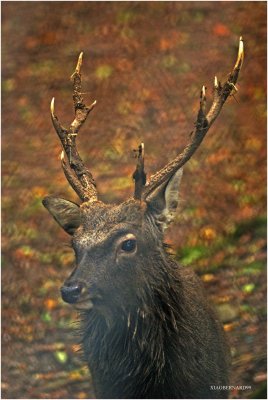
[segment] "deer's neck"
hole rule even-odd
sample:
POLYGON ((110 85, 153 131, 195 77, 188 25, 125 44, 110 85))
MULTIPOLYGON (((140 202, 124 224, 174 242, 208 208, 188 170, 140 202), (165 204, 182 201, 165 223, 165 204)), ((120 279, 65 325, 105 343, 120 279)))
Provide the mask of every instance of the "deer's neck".
POLYGON ((161 386, 166 379, 171 379, 172 375, 171 365, 177 351, 174 341, 177 336, 180 323, 179 319, 183 318, 183 312, 178 310, 178 294, 173 292, 173 287, 179 288, 178 282, 173 286, 169 275, 169 282, 165 281, 165 285, 152 287, 146 299, 137 299, 137 304, 131 309, 114 310, 114 320, 107 322, 106 318, 97 313, 89 314, 85 322, 85 334, 83 342, 85 354, 88 360, 89 366, 92 371, 98 397, 130 397, 135 398, 158 397, 161 390, 161 386))

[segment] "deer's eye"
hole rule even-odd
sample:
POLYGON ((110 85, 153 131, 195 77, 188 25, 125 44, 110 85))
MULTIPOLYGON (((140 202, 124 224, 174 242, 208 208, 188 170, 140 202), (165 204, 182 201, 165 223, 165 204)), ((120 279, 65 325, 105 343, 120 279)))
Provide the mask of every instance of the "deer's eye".
POLYGON ((134 252, 136 249, 137 244, 135 239, 126 239, 128 240, 123 241, 121 245, 121 250, 128 253, 134 252))

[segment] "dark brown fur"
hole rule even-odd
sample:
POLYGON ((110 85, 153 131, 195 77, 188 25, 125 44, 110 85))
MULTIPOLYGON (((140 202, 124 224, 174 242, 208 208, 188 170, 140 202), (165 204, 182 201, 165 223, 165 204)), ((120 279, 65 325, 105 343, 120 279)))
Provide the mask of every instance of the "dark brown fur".
POLYGON ((218 321, 204 294, 202 285, 192 270, 179 266, 167 252, 163 243, 162 229, 150 207, 136 200, 130 200, 118 206, 109 206, 97 203, 83 205, 80 210, 82 222, 75 232, 72 241, 76 256, 77 267, 64 285, 83 284, 94 305, 92 309, 81 312, 82 320, 81 330, 84 353, 91 371, 96 392, 97 398, 226 398, 228 392, 211 390, 211 385, 225 386, 228 382, 228 350, 221 325, 218 321), (116 241, 126 232, 131 232, 137 239, 137 253, 132 256, 116 257, 116 241))

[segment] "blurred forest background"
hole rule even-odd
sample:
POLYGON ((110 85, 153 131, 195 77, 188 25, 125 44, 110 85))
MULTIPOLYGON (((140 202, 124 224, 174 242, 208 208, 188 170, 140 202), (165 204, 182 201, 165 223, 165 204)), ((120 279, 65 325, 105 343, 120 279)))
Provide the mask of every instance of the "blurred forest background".
POLYGON ((245 59, 235 96, 228 100, 220 116, 192 160, 185 167, 180 196, 180 208, 175 225, 167 232, 167 241, 173 244, 176 259, 186 266, 191 264, 204 282, 209 296, 218 309, 230 342, 233 359, 231 384, 250 387, 243 390, 232 388, 231 398, 266 398, 266 176, 266 2, 3 2, 2 9, 2 398, 83 398, 94 396, 89 373, 79 352, 79 338, 76 334, 77 314, 60 299, 59 288, 73 267, 73 255, 67 235, 58 227, 41 204, 42 198, 49 193, 77 201, 75 194, 68 186, 61 169, 59 158, 61 148, 51 123, 49 109, 51 98, 55 96, 55 110, 64 126, 73 120, 71 76, 80 51, 84 51, 84 61, 82 69, 85 99, 89 105, 96 98, 98 102, 80 133, 78 146, 84 160, 94 174, 102 200, 117 203, 132 195, 133 185, 131 176, 136 164, 132 151, 141 141, 145 141, 146 169, 149 176, 175 156, 187 142, 196 120, 201 86, 206 84, 208 96, 211 100, 214 75, 223 82, 233 67, 236 58, 239 36, 243 36, 245 44, 245 59))

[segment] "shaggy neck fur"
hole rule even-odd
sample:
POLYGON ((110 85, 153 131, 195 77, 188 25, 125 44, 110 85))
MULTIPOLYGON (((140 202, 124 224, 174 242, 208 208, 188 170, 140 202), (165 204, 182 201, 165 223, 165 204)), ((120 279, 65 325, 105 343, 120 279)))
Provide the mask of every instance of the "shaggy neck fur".
POLYGON ((136 304, 131 308, 126 309, 122 303, 121 309, 115 309, 105 316, 93 309, 83 315, 83 345, 85 355, 93 376, 97 397, 102 398, 205 398, 216 396, 209 389, 210 384, 223 381, 216 366, 216 361, 213 357, 213 350, 209 350, 208 343, 213 334, 218 327, 212 316, 208 320, 208 306, 202 304, 203 295, 191 273, 188 278, 182 277, 186 271, 177 265, 166 255, 159 265, 159 273, 154 277, 150 277, 147 287, 138 289, 136 304), (207 371, 204 365, 213 370, 214 377, 213 382, 208 382, 207 371))

